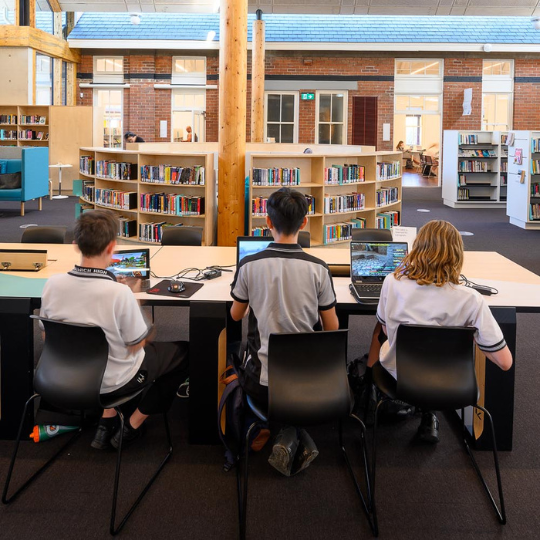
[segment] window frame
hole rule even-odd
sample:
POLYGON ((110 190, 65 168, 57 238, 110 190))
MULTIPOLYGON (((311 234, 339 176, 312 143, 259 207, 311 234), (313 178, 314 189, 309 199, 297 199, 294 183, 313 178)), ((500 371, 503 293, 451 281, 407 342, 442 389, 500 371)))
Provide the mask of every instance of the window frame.
POLYGON ((120 84, 124 83, 124 56, 98 55, 93 57, 93 83, 107 83, 111 84, 120 83, 120 84), (98 62, 102 60, 113 60, 116 65, 117 60, 121 62, 122 71, 106 71, 98 70, 98 62))
POLYGON ((508 131, 513 129, 514 95, 514 59, 494 59, 484 59, 482 65, 482 94, 481 117, 481 131, 508 131), (507 114, 508 124, 498 124, 494 122, 485 122, 485 116, 486 108, 485 103, 487 95, 495 97, 495 116, 497 116, 497 96, 503 95, 508 96, 507 114), (486 61, 492 63, 501 62, 508 62, 510 69, 508 74, 504 75, 484 75, 484 69, 486 61))
MULTIPOLYGON (((119 146, 111 146, 110 142, 114 136, 110 133, 108 134, 109 140, 109 146, 107 147, 104 144, 104 147, 114 149, 113 148, 123 149, 123 145, 124 125, 124 99, 125 97, 123 88, 109 88, 105 87, 103 88, 94 88, 93 91, 92 101, 94 110, 97 110, 98 104, 98 98, 99 92, 105 91, 109 92, 119 91, 121 96, 120 113, 119 117, 120 121, 120 128, 119 126, 120 135, 119 146)), ((105 116, 98 118, 99 124, 94 124, 100 126, 102 130, 104 128, 103 121, 105 116)))
POLYGON ((207 70, 207 56, 173 56, 171 62, 171 84, 177 85, 206 86, 207 70), (204 71, 199 71, 184 73, 179 73, 175 71, 175 65, 178 60, 202 60, 204 63, 204 71))
POLYGON ((513 116, 514 94, 513 92, 482 92, 481 131, 509 131, 513 129, 513 116), (497 96, 501 96, 501 95, 509 97, 508 102, 508 124, 500 124, 493 122, 489 122, 485 121, 485 96, 495 96, 495 116, 497 116, 497 96))
POLYGON ((283 124, 293 124, 293 140, 292 144, 298 144, 298 140, 299 132, 298 128, 299 122, 299 91, 265 91, 264 100, 265 113, 264 124, 264 141, 266 141, 268 137, 268 95, 277 95, 281 96, 286 95, 290 95, 294 96, 294 111, 293 116, 294 118, 292 122, 282 122, 281 119, 282 108, 280 108, 280 122, 270 122, 270 124, 277 124, 281 126, 283 124))
POLYGON ((331 96, 336 95, 343 95, 343 100, 342 143, 335 143, 329 142, 329 146, 336 144, 347 145, 348 125, 348 90, 316 90, 315 125, 315 144, 328 144, 319 142, 319 130, 320 124, 331 124, 329 125, 339 124, 339 122, 320 122, 319 118, 320 110, 320 96, 330 94, 331 96))
POLYGON ((429 79, 439 79, 443 77, 444 61, 440 59, 412 58, 395 58, 394 65, 394 76, 397 78, 412 78, 416 80, 420 78, 429 79), (436 74, 414 74, 410 72, 406 74, 402 73, 398 73, 398 62, 422 62, 426 64, 426 65, 431 63, 438 62, 439 66, 439 72, 436 74))
POLYGON ((406 114, 405 125, 405 146, 417 146, 421 145, 422 137, 422 114, 406 114), (407 139, 407 128, 416 128, 417 137, 416 138, 416 142, 410 143, 407 139), (407 117, 412 117, 417 119, 416 126, 407 126, 407 117))

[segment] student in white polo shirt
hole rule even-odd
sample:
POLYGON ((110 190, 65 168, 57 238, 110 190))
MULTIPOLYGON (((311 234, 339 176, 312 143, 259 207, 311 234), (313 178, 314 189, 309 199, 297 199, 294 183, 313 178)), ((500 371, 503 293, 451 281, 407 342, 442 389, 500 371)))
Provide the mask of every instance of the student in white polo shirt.
MULTIPOLYGON (((446 221, 431 221, 420 229, 410 252, 396 271, 384 280, 376 317, 381 324, 383 332, 372 343, 370 358, 379 358, 381 364, 396 380, 399 375, 396 371, 396 335, 399 324, 410 324, 475 327, 477 331, 475 335, 476 343, 488 358, 502 369, 507 371, 512 365, 512 356, 501 331, 482 295, 476 291, 459 284, 463 261, 463 241, 455 227, 446 221)), ((418 431, 419 438, 426 442, 435 443, 439 441, 438 431, 439 423, 436 415, 429 411, 423 411, 422 421, 418 431)))
MULTIPOLYGON (((68 273, 53 275, 46 283, 42 297, 41 316, 56 320, 100 326, 105 333, 109 346, 109 356, 101 387, 101 393, 111 396, 121 396, 143 387, 148 387, 138 407, 125 424, 123 442, 128 444, 136 440, 142 433, 143 423, 150 414, 160 413, 168 410, 179 386, 188 376, 188 342, 165 343, 152 341, 152 327, 146 322, 131 288, 141 287, 137 279, 120 283, 108 269, 116 244, 118 221, 115 215, 108 211, 97 210, 80 215, 74 230, 74 239, 81 254, 81 264, 68 273)), ((119 434, 115 409, 107 409, 103 413, 91 446, 99 450, 118 446, 119 434)))

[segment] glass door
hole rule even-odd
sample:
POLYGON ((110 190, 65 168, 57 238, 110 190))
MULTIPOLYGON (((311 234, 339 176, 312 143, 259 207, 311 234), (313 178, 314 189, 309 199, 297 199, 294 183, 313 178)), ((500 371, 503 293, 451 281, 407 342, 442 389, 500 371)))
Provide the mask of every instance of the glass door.
POLYGON ((122 148, 123 100, 123 90, 94 89, 94 111, 95 131, 97 138, 94 143, 105 148, 122 148))

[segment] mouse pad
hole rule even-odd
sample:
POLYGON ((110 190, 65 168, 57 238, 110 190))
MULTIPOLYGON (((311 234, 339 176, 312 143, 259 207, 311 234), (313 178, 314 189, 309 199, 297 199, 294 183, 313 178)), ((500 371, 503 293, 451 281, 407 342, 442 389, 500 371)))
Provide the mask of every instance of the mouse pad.
POLYGON ((184 281, 185 290, 179 293, 171 293, 168 289, 171 280, 164 280, 153 286, 146 291, 147 294, 152 294, 164 296, 168 296, 176 298, 188 298, 190 297, 201 288, 203 287, 203 283, 193 283, 188 281, 184 281))

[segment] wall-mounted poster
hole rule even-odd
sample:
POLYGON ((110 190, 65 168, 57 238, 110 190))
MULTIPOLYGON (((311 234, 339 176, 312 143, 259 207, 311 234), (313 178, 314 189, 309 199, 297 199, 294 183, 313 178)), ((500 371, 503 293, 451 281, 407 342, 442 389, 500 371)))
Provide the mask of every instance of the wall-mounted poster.
POLYGON ((515 149, 514 160, 514 164, 522 165, 522 149, 518 148, 515 149))

